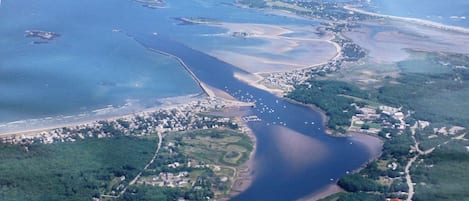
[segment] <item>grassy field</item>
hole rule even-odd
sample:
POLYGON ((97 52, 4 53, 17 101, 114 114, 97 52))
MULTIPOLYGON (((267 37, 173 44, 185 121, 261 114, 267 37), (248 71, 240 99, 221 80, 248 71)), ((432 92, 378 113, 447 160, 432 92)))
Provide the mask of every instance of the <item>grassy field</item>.
MULTIPOLYGON (((101 195, 109 195, 113 191, 118 192, 119 186, 125 185, 140 172, 153 155, 157 144, 157 137, 152 135, 143 137, 117 137, 98 139, 86 139, 81 141, 49 144, 35 144, 27 146, 0 144, 0 200, 17 201, 37 201, 90 200, 101 195)), ((213 196, 215 191, 220 196, 227 196, 228 189, 226 183, 220 183, 220 178, 227 177, 231 183, 236 175, 237 168, 247 160, 253 148, 253 143, 247 135, 230 130, 201 130, 199 131, 167 134, 164 142, 179 143, 181 150, 177 155, 169 154, 168 150, 161 150, 162 156, 145 175, 157 174, 161 171, 168 169, 167 165, 173 160, 183 160, 191 159, 207 164, 220 166, 219 170, 215 171, 206 168, 190 170, 192 179, 197 185, 205 187, 201 190, 190 188, 164 188, 141 185, 131 186, 125 195, 118 200, 173 200, 182 197, 192 200, 204 200, 207 195, 213 196)))
POLYGON ((110 183, 117 177, 125 176, 127 181, 136 175, 151 158, 157 143, 157 139, 143 139, 132 137, 116 137, 101 139, 88 139, 71 143, 57 143, 48 145, 40 144, 31 145, 26 148, 19 145, 0 145, 0 200, 16 201, 43 201, 84 200, 89 201, 94 196, 99 197, 100 194, 109 193, 114 186, 110 183))
POLYGON ((187 200, 207 200, 207 197, 214 198, 221 198, 229 196, 230 189, 240 170, 242 165, 248 160, 254 145, 251 139, 245 134, 227 129, 211 129, 207 130, 203 130, 173 133, 168 133, 164 138, 162 147, 155 161, 144 174, 141 180, 150 181, 156 176, 163 172, 178 173, 182 171, 188 171, 187 179, 189 180, 188 185, 179 188, 157 187, 153 187, 150 185, 136 185, 124 196, 126 200, 164 200, 171 201, 179 198, 183 198, 187 200), (176 162, 180 163, 180 167, 174 168, 168 167, 168 164, 172 164, 176 162))
POLYGON ((403 73, 414 73, 431 75, 432 74, 440 74, 451 73, 451 69, 439 62, 437 55, 424 52, 414 51, 409 51, 410 55, 409 59, 402 61, 396 63, 399 70, 403 73))
POLYGON ((173 140, 180 137, 183 146, 182 150, 185 155, 198 161, 203 161, 210 164, 217 164, 231 166, 237 166, 243 164, 249 157, 249 155, 253 149, 253 143, 247 135, 238 133, 231 130, 218 130, 213 130, 196 131, 189 133, 181 133, 168 136, 168 141, 173 140))

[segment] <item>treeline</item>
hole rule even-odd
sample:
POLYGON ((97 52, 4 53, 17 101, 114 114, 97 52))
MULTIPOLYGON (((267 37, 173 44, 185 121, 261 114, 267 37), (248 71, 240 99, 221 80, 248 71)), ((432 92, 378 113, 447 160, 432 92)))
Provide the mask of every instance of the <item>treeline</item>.
POLYGON ((417 183, 414 201, 437 200, 442 200, 446 201, 457 200, 469 200, 469 191, 466 190, 469 185, 469 176, 467 168, 469 165, 469 153, 466 148, 466 142, 454 141, 437 149, 430 155, 422 157, 421 163, 412 170, 413 178, 413 182, 417 183))
POLYGON ((396 107, 403 107, 403 111, 413 111, 413 118, 416 119, 462 126, 469 127, 469 112, 456 107, 463 107, 468 105, 463 97, 469 97, 469 86, 461 82, 454 81, 455 77, 465 75, 459 71, 469 72, 469 70, 456 69, 450 73, 432 74, 404 73, 392 83, 386 83, 376 89, 362 90, 352 84, 344 82, 332 80, 315 80, 311 79, 303 84, 296 86, 294 90, 287 95, 287 97, 303 103, 314 104, 323 110, 330 119, 326 126, 332 129, 340 132, 344 132, 343 127, 350 126, 350 118, 357 112, 351 104, 356 103, 359 105, 364 104, 359 101, 339 95, 345 95, 380 103, 386 105, 396 107), (444 94, 448 94, 449 91, 453 94, 446 97, 434 98, 444 94), (432 107, 427 104, 434 104, 445 108, 432 107))
POLYGON ((114 137, 116 138, 88 139, 71 143, 59 143, 47 145, 43 144, 33 144, 29 146, 0 144, 0 200, 17 201, 27 200, 32 201, 65 201, 69 200, 78 201, 88 201, 103 194, 107 194, 118 188, 120 184, 125 184, 139 172, 150 159, 155 148, 155 140, 132 137, 114 137), (126 178, 123 182, 110 182, 116 179, 120 181, 119 177, 126 178))
POLYGON ((175 201, 181 199, 193 201, 204 201, 211 200, 208 198, 213 198, 213 192, 206 188, 189 189, 179 188, 174 188, 156 187, 140 185, 138 186, 131 186, 122 197, 117 200, 120 201, 175 201))
POLYGON ((398 107, 403 106, 404 110, 410 110, 416 112, 412 115, 415 119, 465 126, 469 127, 469 119, 467 111, 456 107, 462 107, 466 105, 464 98, 469 96, 469 85, 454 80, 460 78, 469 80, 469 76, 466 78, 462 77, 466 74, 469 74, 469 70, 456 69, 450 73, 432 74, 404 73, 396 80, 398 84, 386 84, 378 89, 376 93, 376 101, 391 106, 398 107), (433 108, 431 105, 435 105, 433 108))
POLYGON ((353 115, 357 113, 356 108, 351 104, 353 103, 364 104, 351 98, 339 95, 346 95, 365 99, 369 98, 369 94, 352 85, 345 82, 330 80, 317 80, 310 79, 306 83, 296 86, 294 91, 290 92, 287 97, 303 103, 315 105, 323 110, 329 118, 327 126, 332 129, 343 133, 347 130, 343 128, 350 126, 350 120, 353 115))
POLYGON ((383 191, 385 187, 379 184, 374 180, 365 177, 359 174, 351 174, 344 176, 338 181, 338 185, 349 192, 370 192, 383 191))

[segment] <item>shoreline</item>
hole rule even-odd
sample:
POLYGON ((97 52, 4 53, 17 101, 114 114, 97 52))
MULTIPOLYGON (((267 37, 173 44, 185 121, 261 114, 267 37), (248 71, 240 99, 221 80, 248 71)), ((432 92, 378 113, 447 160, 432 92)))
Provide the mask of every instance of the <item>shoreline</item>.
POLYGON ((407 17, 403 17, 391 15, 382 14, 366 11, 359 8, 348 5, 346 5, 342 7, 346 10, 366 15, 377 17, 381 17, 383 18, 395 20, 402 21, 428 27, 450 31, 458 32, 462 33, 469 34, 469 29, 467 28, 460 27, 451 25, 448 25, 441 23, 415 18, 407 17))
POLYGON ((250 187, 255 178, 254 174, 255 164, 255 160, 254 162, 255 155, 257 148, 257 138, 255 134, 249 127, 239 116, 235 118, 239 125, 243 125, 241 126, 246 129, 244 133, 252 140, 253 144, 253 149, 251 152, 247 161, 239 167, 238 174, 232 185, 229 193, 229 197, 225 199, 221 199, 222 201, 229 200, 243 192, 250 187))
MULTIPOLYGON (((189 104, 194 101, 204 100, 205 99, 203 94, 190 94, 192 95, 171 97, 159 99, 163 104, 156 106, 144 109, 140 111, 127 114, 117 115, 112 115, 108 117, 96 117, 84 120, 80 120, 68 123, 59 123, 55 125, 48 126, 15 131, 0 133, 0 138, 16 135, 31 135, 46 131, 47 131, 64 127, 72 127, 81 125, 92 124, 102 120, 109 120, 109 121, 131 117, 148 113, 152 113, 161 110, 166 110, 189 104), (182 99, 185 101, 180 101, 182 99)), ((42 118, 40 119, 31 119, 34 120, 41 120, 46 118, 42 118)), ((74 115, 71 117, 78 116, 80 115, 74 115)))
MULTIPOLYGON (((242 175, 238 175, 238 178, 234 181, 234 185, 232 189, 232 195, 230 192, 230 196, 233 196, 244 191, 246 189, 247 189, 253 180, 254 176, 252 174, 252 169, 254 165, 254 156, 256 152, 256 147, 255 145, 252 151, 248 161, 242 166, 246 165, 247 167, 246 176, 242 175)), ((176 56, 165 52, 149 48, 149 50, 165 55, 178 60, 181 65, 186 69, 203 90, 206 95, 212 98, 216 97, 215 93, 206 87, 203 83, 190 69, 184 62, 183 60, 176 56)), ((275 96, 282 98, 290 102, 297 104, 303 105, 319 113, 321 116, 323 127, 326 131, 326 133, 332 136, 332 131, 327 128, 326 124, 329 118, 321 109, 313 105, 309 104, 305 104, 283 97, 278 94, 274 93, 275 96)), ((252 143, 257 143, 257 139, 255 138, 255 134, 251 131, 247 134, 255 139, 252 143)), ((271 90, 265 90, 270 93, 271 93, 271 90)), ((315 192, 313 196, 318 195, 315 192)), ((248 82, 248 84, 254 84, 249 82, 248 82)), ((252 86, 256 87, 255 85, 252 86)))
POLYGON ((327 123, 329 120, 329 116, 327 116, 325 112, 320 108, 313 104, 308 104, 300 102, 290 98, 284 97, 280 97, 287 101, 291 103, 303 106, 308 108, 320 114, 322 122, 323 128, 326 134, 331 136, 334 137, 348 137, 347 135, 343 134, 344 135, 339 134, 327 127, 327 123))
POLYGON ((180 64, 191 76, 198 84, 200 88, 201 88, 206 95, 212 98, 215 97, 215 93, 207 87, 205 85, 192 71, 185 63, 182 59, 176 56, 166 52, 151 48, 147 48, 151 51, 171 58, 177 60, 180 64))
MULTIPOLYGON (((286 92, 279 93, 276 91, 269 90, 267 87, 256 82, 256 83, 249 82, 250 86, 258 87, 257 85, 264 86, 260 88, 268 92, 273 94, 279 98, 283 99, 288 102, 306 107, 318 113, 321 117, 323 128, 326 134, 332 137, 343 138, 351 138, 351 140, 356 141, 364 146, 368 151, 370 155, 370 159, 360 167, 351 172, 358 172, 364 168, 370 163, 377 160, 382 154, 383 145, 384 143, 382 139, 375 135, 371 135, 366 133, 355 132, 351 132, 347 131, 345 134, 341 134, 327 127, 327 123, 329 120, 329 116, 320 108, 313 104, 302 103, 298 101, 288 98, 283 95, 286 92), (377 147, 373 147, 373 140, 378 141, 379 146, 379 150, 376 150, 377 147)), ((346 191, 341 188, 336 183, 328 186, 302 198, 298 199, 298 201, 313 201, 325 198, 332 195, 346 191)))
POLYGON ((336 184, 332 184, 322 189, 317 192, 306 196, 297 200, 298 201, 316 201, 327 197, 334 194, 342 192, 346 192, 336 184))
POLYGON ((234 37, 233 34, 238 33, 244 33, 246 38, 262 40, 268 43, 257 48, 256 51, 265 52, 271 52, 267 49, 276 49, 275 54, 281 55, 297 49, 307 52, 316 52, 319 50, 307 46, 312 44, 320 46, 327 45, 331 49, 320 53, 324 55, 315 57, 311 63, 311 58, 305 57, 306 54, 300 55, 294 55, 290 60, 269 58, 257 55, 252 55, 245 53, 234 52, 231 50, 222 50, 206 52, 208 54, 216 58, 231 64, 254 75, 270 73, 279 73, 297 70, 304 70, 327 64, 330 60, 336 60, 342 56, 342 49, 341 45, 334 41, 336 37, 334 33, 330 33, 320 36, 314 33, 318 29, 306 29, 301 27, 291 26, 284 26, 267 24, 249 23, 213 22, 208 21, 203 23, 196 23, 205 26, 222 28, 227 31, 223 35, 234 37), (305 33, 305 36, 288 36, 286 35, 294 33, 305 33), (268 69, 260 69, 260 67, 250 67, 253 66, 261 66, 268 69), (249 62, 242 61, 243 59, 252 60, 249 62), (271 66, 270 68, 265 66, 271 66))

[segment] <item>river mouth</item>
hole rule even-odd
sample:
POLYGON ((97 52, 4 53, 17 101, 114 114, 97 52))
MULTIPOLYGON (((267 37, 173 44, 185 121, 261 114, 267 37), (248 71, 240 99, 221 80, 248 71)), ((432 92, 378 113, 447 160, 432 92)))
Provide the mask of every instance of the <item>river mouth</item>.
POLYGON ((321 114, 305 106, 297 104, 255 87, 237 79, 235 75, 239 73, 248 74, 248 73, 216 58, 186 46, 168 37, 160 35, 156 36, 145 33, 131 33, 135 40, 150 50, 156 50, 173 55, 181 59, 200 81, 212 87, 223 91, 239 101, 250 102, 255 102, 256 106, 248 109, 242 113, 257 117, 260 121, 246 122, 257 138, 256 151, 253 159, 254 167, 252 184, 245 190, 231 200, 295 200, 320 193, 320 191, 331 185, 335 184, 340 177, 357 169, 370 160, 378 155, 382 145, 376 138, 355 136, 338 138, 329 136, 325 132, 321 114))
MULTIPOLYGON (((126 61, 135 51, 122 45, 124 40, 108 41, 113 51, 105 50, 101 52, 96 49, 101 39, 124 38, 128 46, 144 52, 151 60, 159 56, 149 49, 158 50, 176 56, 186 63, 195 76, 208 86, 212 87, 238 100, 249 102, 256 101, 256 108, 249 108, 248 114, 261 118, 260 122, 247 122, 257 138, 256 152, 253 157, 255 170, 252 185, 232 200, 296 200, 315 193, 328 186, 335 184, 339 177, 358 168, 371 158, 369 148, 349 138, 336 138, 325 135, 321 115, 307 107, 289 102, 270 93, 252 86, 238 79, 236 75, 251 75, 247 70, 243 70, 214 57, 192 48, 203 46, 210 40, 203 34, 225 32, 216 27, 176 26, 172 17, 185 16, 216 18, 229 18, 230 21, 281 25, 292 23, 299 26, 311 26, 311 21, 269 16, 258 12, 245 10, 229 6, 211 5, 217 3, 200 1, 169 1, 169 7, 155 10, 144 8, 139 4, 128 0, 118 1, 108 0, 98 1, 86 0, 78 2, 45 0, 40 2, 29 0, 25 1, 6 1, 2 6, 0 15, 11 13, 17 23, 12 23, 6 18, 0 18, 11 30, 3 33, 14 35, 13 40, 0 40, 7 43, 4 47, 18 47, 32 49, 31 54, 51 49, 57 52, 66 52, 73 47, 78 47, 77 52, 72 52, 81 62, 69 62, 77 66, 59 65, 53 67, 58 76, 69 75, 65 80, 71 86, 79 86, 87 75, 93 79, 96 74, 108 75, 101 71, 84 71, 83 66, 98 67, 102 58, 95 53, 103 53, 110 57, 108 61, 113 61, 115 51, 125 51, 116 56, 126 61), (30 41, 23 36, 24 31, 35 27, 58 33, 62 36, 49 44, 29 46, 30 41), (24 14, 12 13, 8 6, 18 7, 24 14), (72 77, 85 72, 78 80, 72 77), (123 32, 129 33, 134 40, 129 39, 123 32), (89 64, 91 57, 96 63, 89 64), (84 16, 80 11, 87 11, 84 16), (90 46, 80 46, 85 43, 90 46), (94 38, 98 35, 103 38, 94 38), (13 41, 18 44, 9 44, 13 41), (63 66, 70 67, 64 70, 63 66)), ((169 96, 186 95, 200 92, 198 87, 179 65, 168 66, 168 73, 135 71, 139 75, 149 76, 160 75, 162 79, 146 84, 181 93, 172 93, 168 92, 169 96), (172 74, 173 70, 180 72, 179 76, 172 74)), ((95 89, 98 84, 99 92, 120 86, 118 82, 99 79, 86 86, 86 89, 95 89)), ((132 82, 126 90, 134 92, 142 86, 140 82, 132 82)), ((78 97, 93 97, 94 93, 72 94, 70 88, 66 92, 78 97)), ((68 59, 54 54, 46 62, 68 59)), ((26 55, 27 59, 14 57, 17 61, 26 62, 33 58, 26 55)), ((39 79, 37 86, 52 86, 42 82, 48 79, 39 79)), ((217 41, 211 41, 214 46, 227 41, 223 38, 217 41)), ((33 94, 23 100, 40 100, 33 94)), ((120 75, 125 78, 134 77, 125 72, 120 75)), ((163 92, 155 93, 155 90, 150 90, 158 98, 163 92)), ((66 102, 46 96, 57 103, 66 102)), ((7 64, 6 59, 1 58, 0 64, 7 64)), ((136 62, 144 60, 140 57, 136 57, 136 62)), ((64 86, 62 82, 58 82, 56 86, 64 86)), ((113 65, 105 63, 112 70, 113 65)), ((35 73, 44 71, 33 69, 35 73)), ((153 60, 150 64, 160 63, 153 60)), ((39 54, 35 57, 45 58, 39 54)), ((0 30, 7 29, 1 26, 0 30)))

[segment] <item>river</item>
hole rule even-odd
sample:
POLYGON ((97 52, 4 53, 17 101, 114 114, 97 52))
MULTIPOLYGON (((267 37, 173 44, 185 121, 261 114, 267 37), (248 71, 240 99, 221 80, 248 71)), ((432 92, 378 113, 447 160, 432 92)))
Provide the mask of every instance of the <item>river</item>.
MULTIPOLYGON (((339 177, 358 168, 373 157, 374 150, 381 145, 377 139, 371 139, 369 145, 354 137, 335 138, 325 134, 320 114, 305 106, 293 104, 272 94, 249 85, 235 78, 234 73, 247 73, 202 52, 245 44, 253 45, 265 42, 254 39, 235 39, 228 37, 210 37, 227 31, 220 28, 197 26, 179 26, 173 17, 199 17, 241 23, 256 23, 280 25, 315 26, 317 22, 271 15, 231 6, 232 0, 168 0, 169 8, 149 9, 136 2, 129 0, 37 1, 25 0, 21 1, 5 1, 0 8, 0 44, 4 47, 0 51, 0 92, 2 96, 0 103, 0 127, 6 127, 12 121, 39 118, 57 119, 63 115, 74 116, 110 105, 117 107, 124 105, 128 99, 142 104, 142 108, 153 106, 157 98, 191 94, 200 92, 197 85, 176 61, 147 50, 154 49, 169 53, 182 59, 199 79, 210 86, 223 90, 242 101, 256 101, 257 106, 248 112, 257 116, 263 121, 248 123, 257 138, 257 148, 254 158, 254 179, 251 186, 232 200, 256 201, 295 200, 314 194, 335 183, 339 177), (60 37, 46 44, 32 45, 33 39, 24 37, 24 30, 37 29, 60 33, 60 37), (123 31, 134 37, 135 41, 124 35, 123 31)), ((26 121, 13 128, 23 128, 30 121, 26 121)))
MULTIPOLYGON (((320 114, 305 106, 292 103, 267 92, 251 86, 235 78, 233 73, 245 73, 234 66, 186 46, 168 37, 160 35, 156 36, 149 33, 131 33, 135 40, 147 48, 162 51, 176 56, 183 60, 197 77, 206 84, 223 90, 239 100, 246 101, 256 101, 256 107, 251 109, 249 113, 257 116, 262 120, 248 123, 257 138, 257 148, 254 160, 255 165, 254 180, 250 188, 231 200, 295 200, 318 192, 328 186, 337 182, 337 179, 347 173, 357 169, 372 158, 373 153, 368 146, 354 138, 350 137, 339 138, 328 136, 324 131, 324 127, 320 114)), ((368 140, 372 147, 379 147, 381 143, 376 139, 368 140)))

